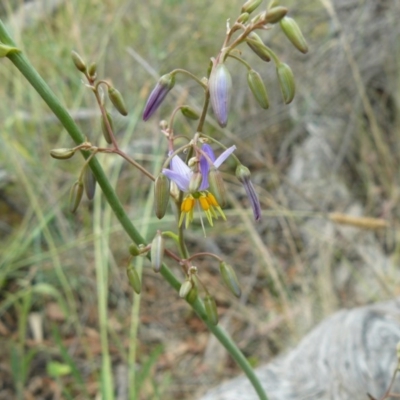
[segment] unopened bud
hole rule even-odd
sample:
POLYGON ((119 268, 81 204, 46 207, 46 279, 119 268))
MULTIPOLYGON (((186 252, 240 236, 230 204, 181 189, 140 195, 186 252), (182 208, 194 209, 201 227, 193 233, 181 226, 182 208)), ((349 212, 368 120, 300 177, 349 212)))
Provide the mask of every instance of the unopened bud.
POLYGON ((224 262, 220 262, 220 270, 221 276, 224 282, 229 289, 236 297, 240 297, 241 295, 241 291, 239 283, 235 272, 232 267, 228 264, 224 262))
POLYGON ((161 219, 164 217, 169 202, 170 192, 170 181, 167 176, 161 173, 158 176, 155 181, 154 188, 154 195, 155 213, 157 218, 161 219))
POLYGON ((157 230, 157 233, 151 244, 151 263, 152 267, 155 272, 159 272, 162 266, 164 254, 165 246, 165 242, 161 232, 157 230))
POLYGON ((70 193, 69 204, 69 208, 72 213, 74 213, 77 209, 79 205, 82 198, 83 192, 84 190, 83 183, 79 181, 78 181, 76 182, 75 182, 71 189, 70 193))
POLYGON ((90 64, 88 68, 88 75, 93 79, 95 79, 97 75, 97 64, 93 62, 93 63, 90 64))
POLYGON ((245 13, 245 12, 250 14, 251 13, 261 4, 262 0, 249 0, 245 2, 241 9, 241 13, 245 13))
POLYGON ((247 36, 246 41, 247 45, 249 46, 256 55, 264 61, 269 62, 271 59, 270 54, 268 49, 265 45, 262 40, 256 33, 252 32, 247 36))
MULTIPOLYGON (((105 120, 103 116, 101 116, 101 127, 103 135, 103 136, 108 144, 112 144, 112 140, 107 126, 105 120)), ((112 118, 109 112, 106 111, 106 116, 112 132, 113 130, 113 123, 112 118)))
POLYGON ((232 82, 231 76, 226 66, 222 63, 217 63, 219 64, 214 65, 210 75, 209 82, 209 88, 211 105, 218 123, 221 127, 225 127, 227 125, 230 101, 231 100, 232 82))
POLYGON ((202 182, 202 174, 198 171, 197 171, 192 174, 192 175, 189 182, 189 191, 190 193, 194 193, 198 191, 202 182))
POLYGON ((188 279, 182 284, 180 288, 179 295, 181 298, 185 298, 189 293, 193 287, 193 285, 190 279, 188 279))
POLYGON ((279 5, 280 1, 281 0, 271 0, 268 5, 267 8, 268 9, 270 9, 279 5))
POLYGON ((286 16, 280 20, 280 25, 282 30, 286 36, 290 41, 300 52, 304 53, 308 53, 308 45, 298 25, 295 20, 286 16))
POLYGON ((129 247, 129 252, 133 257, 137 256, 141 254, 140 250, 136 244, 134 243, 132 243, 129 247))
POLYGON ((269 105, 269 101, 265 85, 259 73, 252 69, 248 71, 247 80, 248 84, 255 98, 260 106, 264 109, 268 109, 269 105))
POLYGON ((280 6, 278 6, 269 9, 265 17, 265 23, 275 24, 282 20, 282 18, 284 18, 288 11, 288 8, 280 6))
POLYGON ((283 98, 285 103, 288 104, 293 100, 295 93, 295 84, 294 77, 293 73, 291 69, 288 65, 284 63, 280 63, 277 67, 277 73, 280 87, 282 92, 283 98))
POLYGON ((192 287, 186 296, 186 300, 189 304, 193 304, 196 300, 198 296, 198 289, 196 284, 194 283, 196 282, 192 282, 192 287))
POLYGON ((76 68, 80 71, 84 73, 86 72, 86 64, 78 53, 74 51, 72 51, 71 54, 72 61, 74 62, 76 68))
POLYGON ((200 116, 198 112, 191 107, 189 106, 183 106, 181 109, 182 114, 187 118, 193 120, 198 120, 200 116))
POLYGON ((217 202, 221 208, 225 207, 226 203, 226 191, 223 179, 221 173, 213 166, 211 166, 209 171, 208 180, 209 184, 209 188, 211 192, 215 197, 217 201, 217 202))
POLYGON ((58 159, 68 159, 72 157, 75 153, 75 151, 74 149, 64 148, 61 148, 57 149, 52 149, 50 152, 50 154, 53 158, 58 159))
POLYGON ((169 92, 175 85, 175 75, 170 73, 162 76, 153 90, 150 95, 145 106, 143 114, 143 120, 146 121, 150 118, 159 107, 169 92))
POLYGON ((237 21, 239 23, 245 23, 247 22, 249 18, 249 13, 247 12, 242 13, 238 18, 237 21))
POLYGON ((94 198, 96 186, 96 179, 90 167, 86 166, 84 171, 83 182, 84 187, 86 195, 89 200, 91 200, 94 198))
POLYGON ((141 281, 137 272, 135 268, 132 264, 130 264, 127 269, 127 274, 130 285, 137 294, 140 294, 141 292, 141 281))
POLYGON ((204 300, 204 304, 207 317, 209 322, 213 325, 217 325, 218 323, 218 315, 216 303, 213 297, 212 297, 208 294, 207 294, 204 300))
POLYGON ((112 103, 117 110, 121 115, 125 116, 128 114, 123 98, 121 94, 118 90, 113 87, 109 87, 108 90, 108 95, 112 103))

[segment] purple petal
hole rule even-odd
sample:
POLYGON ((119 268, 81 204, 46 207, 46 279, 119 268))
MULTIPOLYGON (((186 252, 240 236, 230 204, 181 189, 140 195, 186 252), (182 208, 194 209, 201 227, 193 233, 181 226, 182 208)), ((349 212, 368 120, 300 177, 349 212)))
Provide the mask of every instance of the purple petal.
POLYGON ((145 106, 143 114, 143 120, 146 121, 150 118, 159 107, 167 95, 174 85, 175 81, 175 76, 168 74, 162 76, 153 90, 150 95, 145 106))
POLYGON ((250 201, 251 207, 252 207, 255 220, 258 221, 261 219, 261 208, 259 200, 257 195, 254 189, 254 187, 250 179, 246 179, 242 181, 242 182, 248 197, 250 201))
MULTIPOLYGON (((200 170, 203 179, 201 184, 199 188, 200 191, 205 190, 209 187, 208 176, 208 175, 210 168, 209 160, 207 158, 202 155, 200 158, 200 170)), ((207 144, 203 144, 202 149, 206 154, 213 163, 215 160, 215 156, 211 146, 207 144)))
POLYGON ((222 153, 214 162, 214 166, 218 169, 227 158, 236 150, 236 146, 231 146, 222 153))
POLYGON ((178 172, 174 171, 170 169, 163 169, 162 172, 163 174, 176 183, 179 189, 184 192, 187 192, 189 187, 189 179, 184 175, 182 175, 178 172))

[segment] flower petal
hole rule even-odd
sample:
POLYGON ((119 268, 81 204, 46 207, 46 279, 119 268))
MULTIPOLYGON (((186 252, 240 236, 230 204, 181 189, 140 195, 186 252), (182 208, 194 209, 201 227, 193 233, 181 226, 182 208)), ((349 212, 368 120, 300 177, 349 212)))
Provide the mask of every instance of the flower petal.
POLYGON ((261 218, 261 208, 259 200, 257 195, 254 189, 254 187, 250 179, 246 179, 243 183, 245 190, 250 202, 253 212, 255 220, 255 221, 259 221, 261 218))
POLYGON ((167 177, 174 182, 175 182, 179 189, 184 192, 188 192, 189 184, 189 180, 186 176, 179 173, 170 169, 163 169, 162 172, 167 177))
POLYGON ((234 145, 225 150, 214 162, 214 166, 217 168, 219 168, 226 159, 236 150, 236 146, 234 145))
MULTIPOLYGON (((208 176, 210 168, 209 160, 203 155, 200 158, 200 170, 203 179, 199 189, 200 191, 205 190, 209 187, 208 176)), ((215 156, 211 146, 207 144, 203 144, 202 149, 206 154, 213 163, 215 160, 215 156)))

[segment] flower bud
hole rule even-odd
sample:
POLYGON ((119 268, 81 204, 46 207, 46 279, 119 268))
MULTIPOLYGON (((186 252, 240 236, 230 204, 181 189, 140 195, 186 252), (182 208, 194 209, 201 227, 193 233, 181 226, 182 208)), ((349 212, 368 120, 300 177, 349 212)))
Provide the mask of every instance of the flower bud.
POLYGON ((267 12, 265 19, 265 23, 269 23, 274 24, 280 21, 284 18, 288 11, 288 8, 280 6, 270 8, 267 12))
POLYGON ((241 9, 241 13, 245 13, 245 12, 250 14, 261 4, 262 0, 249 0, 245 2, 241 9))
POLYGON ((241 291, 239 283, 235 272, 232 267, 228 264, 224 262, 220 262, 220 270, 221 276, 224 282, 229 289, 236 297, 240 297, 241 295, 241 291))
MULTIPOLYGON (((103 136, 108 144, 112 144, 112 140, 110 134, 110 133, 107 127, 103 116, 101 116, 101 127, 103 135, 103 136)), ((113 121, 111 116, 109 112, 106 111, 106 116, 110 127, 113 132, 113 121)))
POLYGON ((91 200, 94 198, 96 186, 96 179, 90 167, 86 166, 84 171, 83 182, 84 187, 86 195, 89 200, 91 200))
POLYGON ((279 82, 283 97, 285 103, 288 104, 293 100, 295 93, 295 84, 294 77, 293 73, 291 69, 288 65, 284 63, 280 63, 277 67, 277 73, 279 82))
POLYGON ((152 242, 151 249, 151 263, 152 267, 155 272, 159 272, 162 266, 164 254, 165 246, 165 242, 161 232, 157 230, 157 233, 155 237, 152 242))
POLYGON ((187 118, 193 120, 198 120, 200 116, 198 112, 193 109, 192 107, 188 106, 183 106, 181 109, 182 114, 187 118))
POLYGON ((193 287, 193 285, 190 279, 188 279, 182 284, 180 288, 179 295, 182 298, 188 297, 187 296, 193 287))
POLYGON ((141 281, 137 272, 135 268, 132 264, 130 264, 127 269, 127 274, 130 285, 137 294, 140 294, 141 292, 141 281))
POLYGON ((161 77, 153 90, 150 95, 145 106, 143 114, 143 120, 146 121, 150 118, 159 107, 169 92, 175 85, 175 74, 166 74, 161 77))
POLYGON ((279 5, 280 1, 281 0, 271 0, 268 5, 267 8, 268 9, 274 8, 275 7, 279 5))
POLYGON ((190 193, 194 193, 198 191, 202 182, 202 174, 198 171, 197 171, 192 174, 192 175, 189 182, 189 188, 188 188, 190 193))
POLYGON ((196 300, 198 296, 198 290, 197 286, 193 281, 192 283, 192 287, 191 289, 186 296, 186 300, 189 304, 193 304, 196 300))
POLYGON ((97 64, 93 62, 93 63, 90 64, 88 68, 88 75, 93 79, 95 79, 97 75, 97 64))
POLYGON ((155 213, 158 219, 162 219, 164 216, 169 202, 170 192, 170 181, 167 176, 161 173, 158 176, 155 181, 154 188, 154 195, 155 213))
POLYGON ((236 170, 236 176, 243 185, 250 202, 253 212, 254 217, 256 221, 259 221, 261 217, 261 208, 259 200, 252 183, 250 179, 251 175, 249 169, 243 165, 239 164, 236 170))
POLYGON ((61 148, 57 149, 52 149, 50 152, 50 154, 53 158, 58 159, 68 159, 72 157, 75 153, 75 151, 74 149, 64 148, 61 148))
POLYGON ((215 299, 208 294, 207 294, 204 300, 204 304, 207 317, 209 322, 213 325, 217 325, 218 323, 218 314, 215 299))
POLYGON ((286 16, 280 20, 280 26, 282 30, 286 36, 290 41, 298 50, 304 54, 308 52, 308 46, 306 41, 298 25, 295 20, 286 16))
POLYGON ((237 22, 240 23, 246 23, 248 21, 249 17, 249 13, 245 12, 243 13, 237 18, 237 22))
POLYGON ((75 182, 71 189, 70 193, 69 204, 69 208, 72 213, 74 213, 77 209, 79 205, 82 198, 84 187, 83 188, 83 183, 79 181, 78 181, 76 182, 75 182))
POLYGON ((225 127, 227 124, 230 101, 231 98, 232 82, 231 76, 226 66, 222 63, 218 63, 213 66, 210 76, 209 81, 209 88, 211 105, 218 123, 221 127, 225 127))
POLYGON ((256 33, 252 32, 247 36, 246 41, 247 45, 249 46, 256 55, 264 61, 269 62, 271 59, 270 54, 268 49, 265 45, 262 40, 256 33))
POLYGON ((85 63, 81 57, 77 52, 73 51, 71 51, 71 56, 72 60, 74 63, 76 68, 80 71, 84 73, 86 72, 87 68, 85 63))
POLYGON ((221 174, 218 170, 218 169, 213 166, 211 166, 209 171, 208 180, 209 184, 209 188, 212 193, 215 197, 220 207, 223 208, 226 204, 226 191, 224 183, 221 174))
POLYGON ((248 84, 255 98, 260 106, 264 109, 268 109, 269 105, 269 101, 265 85, 259 73, 252 69, 248 71, 247 80, 248 84))
POLYGON ((121 115, 125 116, 128 114, 123 98, 121 94, 118 90, 113 87, 109 87, 108 90, 108 95, 112 103, 117 110, 121 115))
POLYGON ((129 247, 129 252, 133 257, 137 256, 141 254, 139 247, 134 243, 132 243, 129 247))

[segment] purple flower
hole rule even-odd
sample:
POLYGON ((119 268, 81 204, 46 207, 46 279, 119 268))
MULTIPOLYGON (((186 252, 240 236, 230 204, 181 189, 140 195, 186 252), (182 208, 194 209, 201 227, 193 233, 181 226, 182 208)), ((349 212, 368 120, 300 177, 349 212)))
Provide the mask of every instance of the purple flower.
POLYGON ((253 212, 255 220, 258 221, 261 219, 261 208, 259 200, 252 183, 250 179, 251 176, 248 168, 242 165, 239 165, 236 170, 236 175, 239 180, 243 185, 250 202, 253 212))
MULTIPOLYGON (((232 146, 227 149, 217 158, 216 158, 210 145, 204 144, 201 149, 207 156, 202 155, 200 158, 200 170, 202 177, 202 181, 199 188, 199 191, 205 191, 209 186, 208 175, 210 168, 210 160, 215 168, 219 168, 226 159, 233 153, 237 146, 232 146)), ((189 186, 190 180, 193 174, 193 170, 178 156, 174 156, 171 161, 170 165, 170 169, 163 169, 162 173, 177 184, 178 188, 185 193, 189 192, 189 186)))
POLYGON ((143 120, 146 121, 150 118, 159 107, 169 92, 173 87, 175 83, 175 75, 170 74, 166 74, 161 77, 153 90, 150 95, 145 106, 143 114, 143 120))

